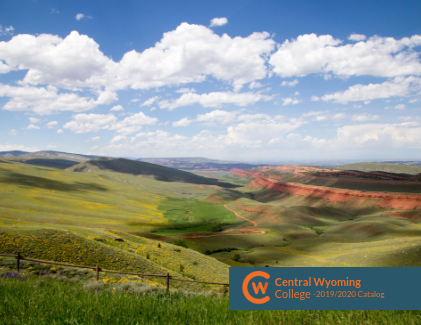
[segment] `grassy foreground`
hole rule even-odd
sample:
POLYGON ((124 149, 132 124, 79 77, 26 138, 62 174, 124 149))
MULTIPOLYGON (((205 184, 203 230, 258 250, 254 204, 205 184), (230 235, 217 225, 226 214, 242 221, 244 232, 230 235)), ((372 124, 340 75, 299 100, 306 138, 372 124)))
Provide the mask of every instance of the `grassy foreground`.
POLYGON ((0 317, 4 324, 126 324, 265 324, 415 324, 421 324, 421 311, 229 311, 229 302, 227 296, 203 295, 192 295, 182 291, 168 293, 161 291, 150 291, 143 294, 126 292, 93 290, 70 281, 60 281, 48 278, 36 278, 30 276, 26 279, 4 278, 0 276, 0 317))

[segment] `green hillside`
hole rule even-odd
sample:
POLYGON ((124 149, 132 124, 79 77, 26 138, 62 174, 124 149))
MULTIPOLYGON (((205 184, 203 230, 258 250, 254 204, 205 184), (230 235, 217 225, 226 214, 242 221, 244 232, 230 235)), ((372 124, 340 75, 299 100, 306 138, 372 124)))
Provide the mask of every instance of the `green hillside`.
POLYGON ((196 175, 185 171, 140 161, 135 161, 121 158, 117 159, 109 158, 97 158, 97 159, 86 161, 69 168, 70 171, 80 172, 99 173, 110 171, 115 172, 134 175, 150 176, 156 180, 167 182, 182 182, 198 184, 216 185, 226 187, 234 187, 233 184, 220 182, 219 180, 196 175))
POLYGON ((190 279, 203 279, 226 282, 228 266, 421 266, 421 210, 398 210, 377 207, 378 199, 362 201, 357 198, 333 203, 326 199, 304 195, 294 195, 261 188, 242 187, 222 188, 215 186, 215 180, 171 168, 131 160, 102 158, 84 162, 65 170, 28 165, 9 160, 0 163, 0 251, 7 252, 21 251, 28 256, 92 265, 98 262, 103 268, 167 272, 190 279))
POLYGON ((32 159, 23 159, 15 160, 26 164, 28 164, 40 166, 56 168, 61 169, 65 169, 71 167, 80 163, 80 161, 77 161, 66 159, 42 158, 36 158, 32 159))
POLYGON ((405 174, 414 175, 421 173, 421 166, 416 166, 400 164, 384 163, 369 163, 364 162, 360 163, 348 164, 334 168, 345 170, 354 170, 366 172, 373 171, 380 171, 394 173, 401 173, 405 174))
POLYGON ((107 179, 95 174, 74 172, 34 166, 9 161, 5 163, 0 162, 0 252, 9 253, 21 251, 24 255, 44 259, 90 265, 99 264, 108 269, 120 269, 163 274, 169 271, 175 276, 219 282, 226 282, 228 278, 228 266, 216 260, 189 249, 168 244, 155 241, 134 235, 148 233, 165 224, 171 224, 159 207, 169 197, 181 199, 185 197, 201 198, 213 191, 212 187, 200 187, 194 184, 173 182, 164 182, 122 174, 118 174, 136 180, 132 184, 107 179), (125 241, 114 241, 117 237, 125 241))

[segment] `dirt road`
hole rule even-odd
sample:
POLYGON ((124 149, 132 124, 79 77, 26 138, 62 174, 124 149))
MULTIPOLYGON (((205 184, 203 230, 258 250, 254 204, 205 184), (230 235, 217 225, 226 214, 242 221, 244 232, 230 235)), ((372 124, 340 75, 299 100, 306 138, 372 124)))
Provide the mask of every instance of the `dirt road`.
MULTIPOLYGON (((203 238, 207 237, 226 236, 236 236, 241 235, 260 234, 264 234, 265 232, 264 230, 252 229, 248 228, 244 228, 242 229, 237 229, 242 232, 240 233, 231 232, 229 233, 213 234, 209 235, 195 234, 190 234, 182 235, 175 237, 171 237, 160 239, 162 240, 166 240, 180 238, 203 238)), ((245 220, 253 224, 255 228, 258 224, 254 221, 242 216, 238 213, 225 205, 224 206, 225 208, 235 213, 236 216, 245 220)))

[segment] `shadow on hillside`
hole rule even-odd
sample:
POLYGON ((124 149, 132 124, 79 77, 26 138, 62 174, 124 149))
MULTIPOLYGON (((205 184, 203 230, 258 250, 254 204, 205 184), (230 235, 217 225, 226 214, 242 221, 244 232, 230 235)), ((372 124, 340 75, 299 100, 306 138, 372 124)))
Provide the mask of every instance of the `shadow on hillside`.
POLYGON ((294 198, 295 195, 284 192, 277 193, 269 190, 260 190, 258 191, 250 192, 247 194, 253 195, 255 201, 263 203, 275 203, 286 208, 298 207, 301 206, 305 207, 322 208, 322 207, 333 208, 354 216, 370 214, 387 210, 386 208, 380 208, 376 207, 378 199, 373 199, 372 202, 368 202, 361 205, 357 202, 359 198, 350 198, 350 202, 354 201, 355 205, 346 205, 346 202, 333 203, 328 201, 325 196, 319 197, 310 196, 318 190, 309 191, 309 194, 304 197, 297 196, 303 200, 296 204, 290 204, 288 199, 294 198))
POLYGON ((130 233, 143 237, 149 236, 157 239, 160 238, 165 238, 175 236, 181 236, 191 234, 204 234, 202 235, 220 234, 224 230, 228 230, 233 225, 228 223, 215 221, 209 222, 205 221, 183 222, 177 222, 171 221, 164 224, 156 224, 137 222, 130 222, 126 224, 134 230, 130 233), (144 229, 145 226, 153 226, 154 229, 148 232, 142 232, 135 229, 144 229))
MULTIPOLYGON (((277 236, 272 231, 270 235, 262 235, 258 234, 241 236, 224 236, 194 238, 178 237, 168 238, 175 235, 174 231, 187 234, 191 229, 191 234, 198 233, 197 229, 203 226, 210 226, 207 222, 175 223, 154 225, 155 230, 151 232, 131 232, 135 235, 171 243, 175 241, 182 241, 187 247, 202 253, 207 250, 211 251, 233 247, 249 253, 241 253, 242 257, 241 261, 247 264, 252 262, 259 266, 276 263, 288 265, 292 261, 298 258, 298 263, 305 263, 305 256, 308 256, 308 262, 312 262, 314 257, 324 254, 324 250, 317 249, 321 246, 328 251, 335 251, 338 245, 357 243, 374 242, 386 240, 394 237, 398 238, 421 237, 421 230, 403 228, 399 230, 389 228, 394 218, 390 218, 378 228, 384 228, 382 232, 377 232, 372 225, 361 224, 357 219, 354 225, 359 227, 350 229, 343 227, 341 232, 336 231, 324 233, 314 237, 300 238, 293 240, 288 236, 281 234, 277 236), (254 249, 261 249, 257 253, 253 254, 254 249), (308 253, 314 251, 314 256, 308 253), (167 236, 165 231, 169 231, 167 236)), ((403 246, 405 254, 399 252, 403 251, 396 248, 396 252, 388 253, 377 253, 381 258, 377 266, 418 266, 421 255, 421 244, 414 248, 408 248, 403 246)), ((206 230, 201 229, 202 234, 210 234, 215 235, 222 234, 219 230, 228 229, 233 225, 215 223, 206 230)), ((352 252, 359 253, 350 246, 341 253, 338 252, 337 258, 344 262, 351 261, 355 258, 352 252)), ((259 229, 266 229, 263 224, 259 229)), ((348 221, 348 226, 354 223, 348 221)), ((141 226, 140 222, 135 226, 141 226)))
POLYGON ((61 169, 65 169, 78 164, 81 162, 64 159, 43 159, 37 158, 35 159, 31 159, 23 161, 22 162, 22 163, 39 166, 55 168, 61 169))
POLYGON ((401 249, 387 254, 384 254, 381 259, 378 266, 381 267, 419 267, 421 259, 421 245, 415 245, 417 246, 407 247, 402 246, 402 251, 401 249))
POLYGON ((10 172, 6 177, 1 177, 0 182, 25 186, 35 187, 52 190, 67 191, 84 191, 88 190, 103 191, 109 190, 105 187, 94 183, 90 183, 76 182, 72 184, 40 177, 33 176, 22 174, 10 172))
POLYGON ((348 179, 332 180, 326 177, 326 180, 322 179, 314 179, 309 181, 305 183, 305 185, 322 186, 333 188, 349 190, 365 191, 372 192, 385 192, 408 193, 421 193, 421 183, 418 181, 398 181, 380 180, 376 181, 370 180, 352 179, 348 179))
MULTIPOLYGON (((106 170, 127 174, 131 174, 137 176, 143 175, 153 177, 155 180, 165 182, 179 182, 203 185, 214 185, 226 188, 236 188, 238 185, 226 182, 222 182, 217 179, 205 177, 181 170, 176 169, 144 162, 134 161, 119 158, 121 159, 102 159, 90 160, 88 164, 95 166, 101 170, 108 171, 106 170)), ((83 165, 74 169, 75 172, 80 172, 85 170, 87 165, 83 165)))

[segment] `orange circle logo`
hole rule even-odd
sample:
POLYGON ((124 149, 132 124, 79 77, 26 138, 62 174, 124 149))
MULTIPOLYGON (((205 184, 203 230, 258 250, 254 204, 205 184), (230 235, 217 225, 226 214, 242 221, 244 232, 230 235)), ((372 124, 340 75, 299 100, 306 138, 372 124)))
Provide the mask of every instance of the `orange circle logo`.
MULTIPOLYGON (((246 298, 247 299, 251 302, 255 304, 261 304, 265 303, 270 300, 270 297, 268 296, 261 298, 255 298, 251 296, 248 290, 248 285, 251 280, 255 277, 260 276, 266 279, 270 279, 270 275, 268 273, 261 271, 256 271, 251 273, 244 279, 242 287, 243 293, 246 298)), ((261 291, 263 295, 265 293, 268 285, 267 281, 264 286, 260 281, 256 287, 256 282, 252 282, 253 289, 256 295, 257 294, 261 291)))

